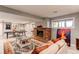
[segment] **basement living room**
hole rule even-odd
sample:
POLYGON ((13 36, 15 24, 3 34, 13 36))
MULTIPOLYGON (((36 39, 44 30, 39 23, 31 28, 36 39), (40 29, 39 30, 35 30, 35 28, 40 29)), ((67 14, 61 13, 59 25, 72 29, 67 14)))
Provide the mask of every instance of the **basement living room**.
POLYGON ((0 29, 1 27, 0 32, 1 32, 0 34, 0 38, 2 38, 2 40, 0 40, 0 43, 4 44, 2 45, 4 46, 0 45, 1 49, 0 50, 0 54, 78 54, 79 52, 79 6, 77 5, 0 5, 0 29))

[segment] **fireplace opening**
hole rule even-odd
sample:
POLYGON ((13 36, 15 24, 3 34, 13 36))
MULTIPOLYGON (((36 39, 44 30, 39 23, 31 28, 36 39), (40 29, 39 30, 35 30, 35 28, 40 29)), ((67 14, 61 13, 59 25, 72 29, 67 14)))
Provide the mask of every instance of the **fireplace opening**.
POLYGON ((43 31, 41 31, 37 30, 37 36, 42 37, 43 37, 43 31))

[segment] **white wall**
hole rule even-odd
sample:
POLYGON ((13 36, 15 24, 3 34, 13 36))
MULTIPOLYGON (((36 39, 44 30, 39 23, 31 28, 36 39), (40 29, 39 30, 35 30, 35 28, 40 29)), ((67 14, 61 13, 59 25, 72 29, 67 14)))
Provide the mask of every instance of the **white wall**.
MULTIPOLYGON (((75 29, 74 27, 71 31, 72 33, 71 34, 71 38, 72 40, 71 41, 73 45, 77 45, 76 44, 76 38, 79 38, 79 15, 77 15, 75 19, 75 29)), ((76 47, 77 46, 75 46, 75 47, 76 47)))
POLYGON ((3 37, 2 33, 2 29, 3 31, 2 27, 3 29, 2 24, 0 21, 0 54, 3 53, 3 42, 2 37, 3 39, 2 35, 3 37))

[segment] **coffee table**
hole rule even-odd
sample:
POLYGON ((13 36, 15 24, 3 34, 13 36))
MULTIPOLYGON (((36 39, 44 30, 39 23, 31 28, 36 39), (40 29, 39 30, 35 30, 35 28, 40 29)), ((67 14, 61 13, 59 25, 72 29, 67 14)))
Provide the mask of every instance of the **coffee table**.
POLYGON ((16 54, 31 54, 33 51, 35 47, 35 45, 31 40, 30 42, 23 45, 18 43, 18 41, 14 46, 15 55, 16 54))

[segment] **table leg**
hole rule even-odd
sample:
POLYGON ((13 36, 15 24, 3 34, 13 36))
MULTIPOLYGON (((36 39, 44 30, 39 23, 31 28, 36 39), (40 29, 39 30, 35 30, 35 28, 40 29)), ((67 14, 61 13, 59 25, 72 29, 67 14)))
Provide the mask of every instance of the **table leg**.
POLYGON ((8 33, 6 33, 6 36, 8 40, 8 33))

